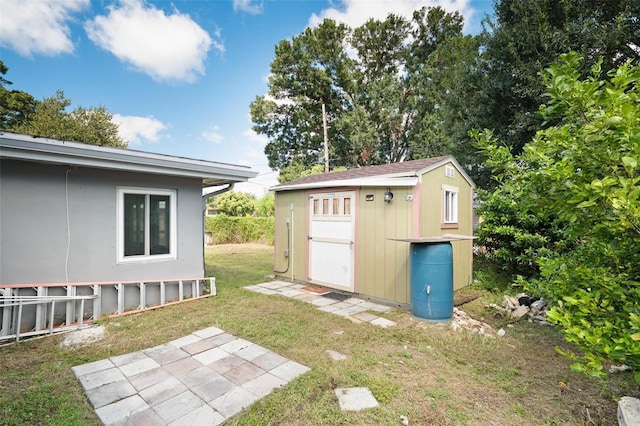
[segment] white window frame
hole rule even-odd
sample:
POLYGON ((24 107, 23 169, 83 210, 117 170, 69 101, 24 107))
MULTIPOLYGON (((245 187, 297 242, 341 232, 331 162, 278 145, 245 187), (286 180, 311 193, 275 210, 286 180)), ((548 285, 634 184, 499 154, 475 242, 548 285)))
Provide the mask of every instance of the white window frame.
POLYGON ((457 187, 446 185, 442 185, 443 200, 442 217, 442 224, 447 225, 458 224, 459 202, 459 188, 457 187))
POLYGON ((454 167, 450 165, 446 165, 445 168, 445 176, 451 178, 453 178, 455 175, 454 167))
POLYGON ((138 262, 157 261, 177 258, 177 191, 166 189, 131 187, 117 187, 117 259, 118 263, 127 263, 138 262), (124 199, 125 194, 131 194, 146 195, 145 203, 145 250, 148 254, 150 243, 149 226, 150 216, 149 218, 150 210, 148 206, 150 195, 169 196, 170 222, 169 239, 169 254, 152 254, 125 256, 124 219, 125 204, 124 199))

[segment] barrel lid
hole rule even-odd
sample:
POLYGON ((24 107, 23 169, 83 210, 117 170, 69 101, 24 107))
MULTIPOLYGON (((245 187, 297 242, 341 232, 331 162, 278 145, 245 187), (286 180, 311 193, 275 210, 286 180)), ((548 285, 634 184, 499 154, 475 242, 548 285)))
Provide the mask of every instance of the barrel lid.
POLYGON ((478 237, 456 234, 442 234, 444 235, 422 237, 412 238, 390 238, 390 240, 406 242, 413 243, 431 243, 446 242, 464 240, 472 240, 478 237))

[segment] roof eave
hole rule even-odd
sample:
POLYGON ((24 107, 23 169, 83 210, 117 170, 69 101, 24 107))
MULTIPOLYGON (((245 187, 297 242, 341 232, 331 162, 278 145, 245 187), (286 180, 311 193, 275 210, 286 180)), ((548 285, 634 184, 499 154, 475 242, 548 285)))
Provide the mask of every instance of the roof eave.
POLYGON ((306 189, 314 189, 332 187, 388 187, 415 186, 418 182, 418 178, 414 176, 391 177, 387 176, 372 177, 348 179, 336 180, 313 182, 289 185, 285 184, 272 187, 268 190, 277 192, 284 191, 306 189))
POLYGON ((203 186, 209 186, 235 182, 244 182, 258 174, 247 167, 143 152, 108 147, 104 147, 71 142, 32 138, 27 135, 18 135, 11 133, 0 132, 0 158, 83 167, 166 175, 203 179, 203 186))

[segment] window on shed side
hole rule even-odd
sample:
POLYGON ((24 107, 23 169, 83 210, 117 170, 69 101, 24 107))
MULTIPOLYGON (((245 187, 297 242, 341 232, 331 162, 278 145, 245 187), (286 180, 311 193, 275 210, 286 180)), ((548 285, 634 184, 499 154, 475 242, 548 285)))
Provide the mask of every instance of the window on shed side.
POLYGON ((443 196, 443 224, 447 225, 456 224, 458 223, 458 188, 450 186, 444 185, 442 186, 443 196))
POLYGON ((175 191, 169 190, 142 189, 136 188, 118 188, 118 195, 119 210, 118 219, 118 261, 132 261, 142 259, 176 258, 176 195, 175 191))

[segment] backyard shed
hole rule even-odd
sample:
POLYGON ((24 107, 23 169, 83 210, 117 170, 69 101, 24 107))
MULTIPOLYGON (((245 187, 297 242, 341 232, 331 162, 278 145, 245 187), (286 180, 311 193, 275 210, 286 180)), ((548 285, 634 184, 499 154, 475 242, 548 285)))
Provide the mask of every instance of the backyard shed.
MULTIPOLYGON (((274 269, 277 276, 294 281, 316 284, 406 306, 410 300, 410 245, 406 240, 454 234, 469 236, 473 234, 473 203, 474 183, 451 155, 383 165, 357 168, 346 171, 308 176, 275 186, 275 248, 274 269)), ((468 285, 472 279, 473 245, 472 239, 454 239, 453 244, 453 285, 456 290, 468 285)))

